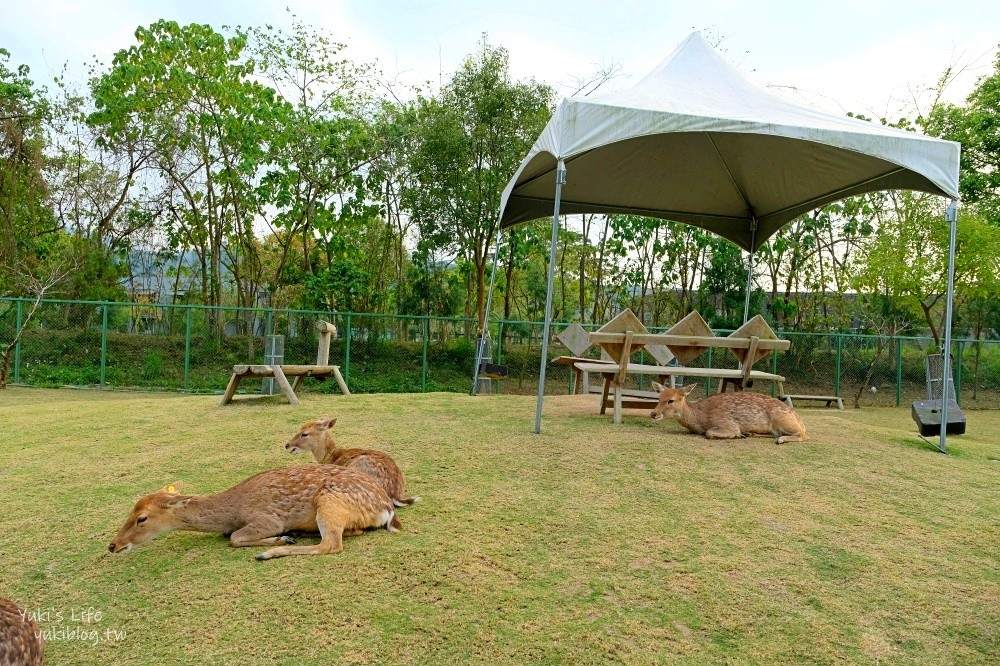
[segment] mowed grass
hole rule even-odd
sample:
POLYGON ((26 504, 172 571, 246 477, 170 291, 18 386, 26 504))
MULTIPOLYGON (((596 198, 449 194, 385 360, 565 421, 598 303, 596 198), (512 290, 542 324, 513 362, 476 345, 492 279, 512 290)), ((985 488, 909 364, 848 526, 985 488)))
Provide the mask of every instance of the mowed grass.
POLYGON ((299 407, 264 398, 219 408, 218 397, 12 389, 0 392, 0 593, 36 613, 50 636, 45 655, 51 664, 656 663, 998 663, 1000 650, 1000 412, 968 412, 968 435, 951 438, 953 455, 940 455, 918 439, 907 409, 799 410, 814 439, 778 447, 768 438, 710 443, 670 422, 652 422, 644 412, 628 411, 621 427, 598 415, 594 396, 547 397, 542 436, 533 434, 534 397, 441 395, 305 395, 299 407), (347 539, 342 554, 255 562, 256 549, 231 549, 223 536, 183 532, 166 535, 124 555, 110 555, 106 547, 138 496, 180 480, 186 493, 216 493, 257 472, 308 461, 285 453, 283 444, 303 420, 335 415, 340 445, 378 447, 393 454, 422 503, 400 510, 403 533, 373 532, 347 539))

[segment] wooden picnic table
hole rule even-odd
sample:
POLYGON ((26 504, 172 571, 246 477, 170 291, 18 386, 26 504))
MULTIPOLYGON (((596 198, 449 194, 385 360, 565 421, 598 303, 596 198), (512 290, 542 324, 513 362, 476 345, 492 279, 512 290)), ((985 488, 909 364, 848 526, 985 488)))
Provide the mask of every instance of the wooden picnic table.
POLYGON ((718 392, 723 392, 730 386, 739 391, 750 386, 754 380, 768 380, 778 383, 779 393, 783 393, 784 377, 773 373, 753 370, 754 362, 774 351, 783 351, 790 348, 790 341, 773 338, 762 338, 756 335, 719 337, 712 335, 684 335, 673 333, 657 334, 627 330, 623 332, 596 332, 591 334, 591 340, 599 344, 620 360, 613 366, 583 362, 576 364, 581 372, 599 372, 605 377, 600 412, 605 414, 609 392, 613 390, 614 422, 621 423, 622 387, 629 374, 652 375, 663 378, 680 376, 703 377, 719 379, 718 392), (742 365, 738 368, 702 368, 683 366, 633 364, 628 361, 633 350, 645 345, 664 345, 675 353, 691 359, 711 348, 730 349, 742 365))

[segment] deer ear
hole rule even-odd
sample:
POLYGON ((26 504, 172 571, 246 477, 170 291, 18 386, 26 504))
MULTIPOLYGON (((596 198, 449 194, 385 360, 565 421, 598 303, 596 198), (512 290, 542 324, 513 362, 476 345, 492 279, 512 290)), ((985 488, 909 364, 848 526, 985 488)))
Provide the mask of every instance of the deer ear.
POLYGON ((329 429, 333 428, 337 421, 337 418, 333 418, 326 421, 325 421, 323 425, 325 429, 329 429))
POLYGON ((686 397, 688 395, 699 386, 695 383, 684 386, 681 390, 686 397))
POLYGON ((653 390, 659 393, 661 393, 665 390, 665 386, 657 382, 652 382, 651 386, 652 386, 653 390))
POLYGON ((189 497, 180 497, 173 499, 173 498, 166 501, 163 506, 168 509, 176 509, 185 506, 190 502, 191 498, 189 497))

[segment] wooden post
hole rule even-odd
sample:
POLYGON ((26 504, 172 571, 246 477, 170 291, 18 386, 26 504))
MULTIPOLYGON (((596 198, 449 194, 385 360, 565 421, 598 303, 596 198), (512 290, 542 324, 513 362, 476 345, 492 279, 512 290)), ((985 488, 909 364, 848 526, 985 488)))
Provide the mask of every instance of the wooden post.
POLYGON ((332 339, 335 338, 337 330, 333 324, 325 321, 318 321, 316 327, 319 332, 319 338, 316 362, 316 366, 324 366, 329 364, 329 352, 332 339))
POLYGON ((340 371, 339 366, 334 366, 334 376, 343 395, 347 396, 351 395, 345 380, 340 371))
POLYGON ((280 366, 281 365, 272 365, 274 366, 269 366, 273 372, 275 380, 288 400, 291 405, 299 404, 299 401, 280 366))
POLYGON ((622 396, 621 394, 622 390, 621 383, 616 379, 614 382, 614 403, 613 422, 616 424, 621 424, 622 396))
POLYGON ((242 376, 234 372, 228 384, 221 402, 222 406, 229 404, 232 400, 241 381, 242 376))

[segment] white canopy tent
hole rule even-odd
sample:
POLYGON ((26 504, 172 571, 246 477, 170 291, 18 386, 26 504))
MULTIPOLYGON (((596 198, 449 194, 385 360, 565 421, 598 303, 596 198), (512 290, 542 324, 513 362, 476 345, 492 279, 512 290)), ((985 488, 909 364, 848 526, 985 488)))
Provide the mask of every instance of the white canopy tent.
MULTIPOLYGON (((540 432, 559 213, 625 213, 678 221, 707 229, 732 241, 751 253, 751 272, 753 253, 786 223, 819 206, 852 195, 886 189, 912 189, 948 197, 952 236, 944 348, 950 348, 954 231, 959 169, 959 144, 801 107, 774 95, 743 77, 699 35, 694 32, 658 67, 630 89, 605 95, 564 99, 504 190, 500 208, 500 229, 552 214, 552 239, 535 431, 540 432)), ((945 353, 945 376, 949 376, 949 355, 945 353)), ((944 427, 940 447, 945 447, 944 427)))

